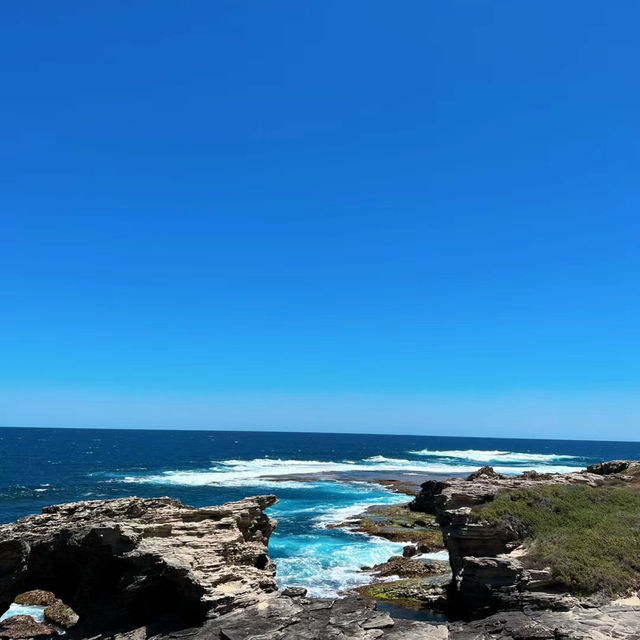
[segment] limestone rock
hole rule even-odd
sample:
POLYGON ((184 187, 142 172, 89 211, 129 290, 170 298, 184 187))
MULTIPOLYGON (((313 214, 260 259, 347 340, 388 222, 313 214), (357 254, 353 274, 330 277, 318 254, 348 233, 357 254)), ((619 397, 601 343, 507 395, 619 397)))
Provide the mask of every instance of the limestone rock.
POLYGON ((53 637, 57 632, 51 627, 43 623, 37 621, 29 615, 17 615, 0 622, 0 638, 9 640, 28 639, 32 639, 36 640, 53 637))
POLYGON ((44 610, 44 615, 46 619, 56 624, 65 629, 69 629, 77 624, 79 620, 79 616, 67 605, 58 599, 44 610))
POLYGON ((472 519, 473 507, 493 500, 498 493, 507 490, 533 488, 543 485, 562 485, 581 484, 595 487, 609 481, 605 475, 618 474, 617 478, 630 480, 636 469, 640 470, 640 463, 632 461, 613 461, 590 466, 588 470, 566 474, 543 474, 527 472, 515 477, 500 476, 490 467, 484 467, 466 478, 452 478, 442 481, 429 481, 423 484, 421 491, 409 506, 413 511, 429 513, 435 516, 442 529, 445 544, 448 550, 453 577, 450 593, 451 604, 477 616, 503 609, 521 609, 524 605, 536 608, 567 608, 567 596, 557 592, 548 572, 525 569, 517 555, 510 553, 521 543, 522 533, 507 523, 496 526, 472 519))
POLYGON ((160 617, 171 618, 175 624, 184 626, 258 603, 268 594, 276 590, 275 567, 267 555, 267 542, 277 523, 264 514, 264 509, 278 501, 274 496, 259 496, 221 505, 198 509, 167 498, 149 499, 129 498, 71 503, 44 508, 41 515, 30 516, 0 527, 0 606, 8 607, 16 593, 37 587, 51 590, 80 615, 83 631, 102 631, 112 626, 131 628, 160 617))
POLYGON ((28 591, 18 595, 13 599, 16 604, 26 605, 45 606, 52 605, 57 599, 54 593, 39 589, 28 591))

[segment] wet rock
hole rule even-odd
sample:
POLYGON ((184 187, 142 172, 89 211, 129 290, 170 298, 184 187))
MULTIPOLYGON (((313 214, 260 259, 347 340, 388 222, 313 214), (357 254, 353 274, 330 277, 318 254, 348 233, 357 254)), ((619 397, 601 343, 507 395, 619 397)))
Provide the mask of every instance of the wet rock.
POLYGON ((17 615, 0 622, 0 638, 9 640, 28 639, 32 639, 36 640, 53 637, 57 632, 51 627, 43 623, 37 621, 29 615, 17 615))
POLYGON ((15 604, 39 606, 47 606, 53 604, 57 599, 53 592, 37 589, 18 594, 14 599, 15 604))
POLYGON ((431 562, 416 560, 402 556, 393 556, 388 561, 376 565, 369 570, 377 577, 399 576, 397 577, 422 577, 442 574, 451 572, 447 563, 431 562))
POLYGON ((69 629, 77 624, 79 620, 79 616, 70 607, 60 600, 58 599, 44 610, 44 615, 46 619, 56 624, 65 629, 69 629))
POLYGON ((395 505, 372 505, 361 514, 341 523, 334 525, 329 525, 330 528, 344 528, 374 536, 382 537, 392 541, 416 544, 420 544, 431 551, 443 549, 443 542, 440 528, 434 518, 411 510, 408 504, 395 505))
POLYGON ((408 578, 385 582, 378 582, 355 589, 358 593, 372 600, 392 603, 398 606, 403 606, 414 608, 418 605, 440 610, 446 608, 446 596, 447 588, 451 575, 443 576, 408 578))
POLYGON ((416 546, 414 545, 406 545, 403 549, 403 556, 407 558, 410 558, 418 554, 418 550, 416 546))
POLYGON ((302 587, 287 587, 280 592, 284 596, 293 598, 306 596, 307 592, 307 589, 302 587))
POLYGON ((466 479, 470 482, 479 478, 495 478, 493 479, 505 478, 505 476, 499 474, 490 466, 484 466, 475 471, 468 475, 466 479))

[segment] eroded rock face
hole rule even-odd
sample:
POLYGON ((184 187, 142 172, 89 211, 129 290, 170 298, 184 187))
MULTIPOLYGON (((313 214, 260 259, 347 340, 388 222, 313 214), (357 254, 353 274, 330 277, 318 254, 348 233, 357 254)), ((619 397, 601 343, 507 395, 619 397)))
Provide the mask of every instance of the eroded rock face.
POLYGON ((44 617, 48 620, 64 629, 69 629, 74 626, 79 622, 79 616, 67 605, 60 600, 57 600, 44 610, 44 617))
MULTIPOLYGON (((176 626, 186 626, 258 603, 267 594, 276 590, 275 567, 267 556, 267 543, 276 523, 262 512, 277 501, 274 496, 260 496, 219 506, 197 509, 167 498, 151 499, 130 498, 73 503, 44 508, 42 515, 30 516, 0 527, 0 606, 6 608, 16 595, 30 589, 51 590, 79 614, 83 631, 101 631, 113 627, 128 628, 162 618, 173 620, 176 626)), ((71 618, 62 611, 55 611, 60 623, 71 618)))
POLYGON ((519 476, 509 477, 497 474, 489 467, 485 467, 466 478, 453 478, 442 481, 428 481, 422 485, 422 490, 410 505, 411 510, 434 514, 442 529, 444 541, 449 553, 453 577, 449 596, 453 607, 470 615, 486 615, 493 611, 525 608, 566 610, 575 604, 575 600, 557 590, 548 571, 524 568, 516 548, 519 544, 521 533, 506 526, 494 526, 471 518, 473 507, 493 500, 498 493, 507 490, 533 488, 542 485, 561 485, 578 484, 598 486, 607 481, 606 475, 628 473, 630 469, 640 468, 640 463, 634 462, 614 461, 589 467, 589 471, 564 474, 541 474, 534 472, 526 472, 519 476))
POLYGON ((640 462, 636 461, 620 460, 616 460, 612 461, 608 461, 587 466, 587 472, 599 475, 609 476, 610 475, 640 473, 640 462))

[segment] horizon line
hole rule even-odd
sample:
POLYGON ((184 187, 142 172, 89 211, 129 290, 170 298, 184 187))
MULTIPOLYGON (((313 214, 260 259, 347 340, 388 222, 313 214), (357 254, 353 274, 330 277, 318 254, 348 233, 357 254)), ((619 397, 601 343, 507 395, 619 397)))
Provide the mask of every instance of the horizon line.
POLYGON ((109 431, 150 431, 189 432, 256 433, 269 433, 280 434, 291 433, 307 435, 351 435, 401 437, 436 438, 463 439, 496 440, 548 441, 559 442, 584 442, 595 443, 600 442, 626 444, 638 444, 640 440, 612 440, 598 439, 521 437, 513 436, 508 437, 471 435, 466 436, 458 435, 425 434, 405 433, 374 433, 358 431, 297 431, 293 429, 241 429, 203 428, 147 427, 125 427, 91 426, 82 427, 74 426, 58 426, 36 425, 23 426, 15 425, 0 425, 0 429, 44 429, 54 430, 58 429, 84 431, 92 430, 109 431))

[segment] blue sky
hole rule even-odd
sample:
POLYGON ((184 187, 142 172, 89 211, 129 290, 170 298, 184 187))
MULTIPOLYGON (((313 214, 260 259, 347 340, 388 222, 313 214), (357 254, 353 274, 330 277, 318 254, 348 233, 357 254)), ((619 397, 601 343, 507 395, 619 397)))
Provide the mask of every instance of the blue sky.
POLYGON ((307 429, 475 435, 637 439, 640 432, 639 147, 640 82, 638 77, 640 4, 633 2, 318 2, 157 1, 151 2, 4 2, 0 24, 0 113, 3 131, 0 152, 0 424, 12 425, 307 429))

